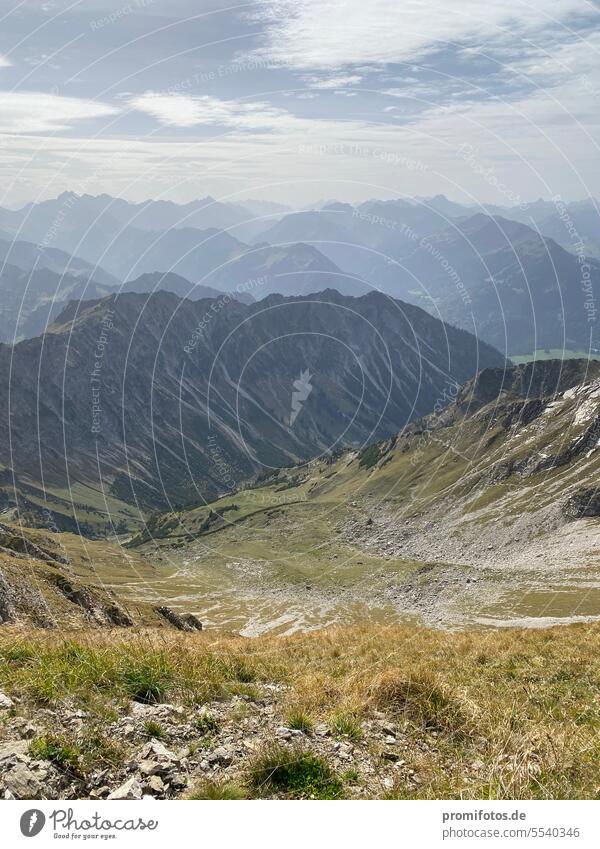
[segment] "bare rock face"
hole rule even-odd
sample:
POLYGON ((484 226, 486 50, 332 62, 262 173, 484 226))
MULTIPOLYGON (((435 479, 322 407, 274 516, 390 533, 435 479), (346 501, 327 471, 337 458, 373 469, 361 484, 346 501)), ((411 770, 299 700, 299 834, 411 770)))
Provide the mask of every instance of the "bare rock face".
POLYGON ((600 488, 585 488, 569 496, 563 506, 563 513, 567 518, 576 519, 594 517, 600 516, 600 488))

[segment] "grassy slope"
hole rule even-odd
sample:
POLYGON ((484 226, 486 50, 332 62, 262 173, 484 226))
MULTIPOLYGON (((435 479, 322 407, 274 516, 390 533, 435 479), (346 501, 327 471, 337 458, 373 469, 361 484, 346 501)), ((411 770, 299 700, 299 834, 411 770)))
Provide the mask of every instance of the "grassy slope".
MULTIPOLYGON (((104 753, 95 738, 136 692, 137 685, 152 686, 157 700, 185 705, 188 712, 195 705, 244 691, 251 707, 265 685, 284 684, 276 691, 275 722, 327 723, 342 738, 356 740, 357 750, 370 747, 369 739, 359 740, 370 719, 383 716, 397 725, 401 759, 391 797, 440 798, 597 798, 600 792, 597 769, 600 708, 597 695, 600 682, 600 626, 588 625, 547 630, 445 633, 409 627, 335 629, 292 637, 249 640, 207 633, 193 636, 163 631, 123 635, 113 632, 68 635, 26 634, 9 630, 0 633, 0 688, 20 700, 16 712, 31 718, 40 706, 56 706, 66 699, 89 712, 85 725, 67 739, 76 752, 85 752, 89 770, 102 765, 104 753)), ((249 755, 237 768, 236 782, 247 796, 258 792, 252 778, 257 759, 249 755)), ((317 742, 309 731, 302 736, 302 748, 309 753, 317 742)), ((11 719, 5 713, 3 736, 8 737, 11 719)), ((353 795, 357 790, 342 781, 344 795, 353 795)), ((199 745, 212 745, 209 740, 198 731, 199 745)), ((380 754, 369 751, 375 763, 380 754)))
POLYGON ((12 616, 24 624, 65 627, 90 626, 90 615, 81 604, 68 597, 60 587, 66 583, 75 591, 81 590, 91 592, 91 602, 101 610, 116 603, 131 616, 134 623, 157 626, 165 623, 147 603, 130 603, 123 593, 118 592, 119 586, 141 584, 154 578, 157 570, 136 552, 126 552, 118 545, 102 541, 94 541, 69 533, 56 534, 14 525, 3 525, 12 535, 0 532, 0 573, 2 577, 0 600, 12 607, 12 616), (22 541, 36 545, 46 557, 26 553, 20 550, 22 541))

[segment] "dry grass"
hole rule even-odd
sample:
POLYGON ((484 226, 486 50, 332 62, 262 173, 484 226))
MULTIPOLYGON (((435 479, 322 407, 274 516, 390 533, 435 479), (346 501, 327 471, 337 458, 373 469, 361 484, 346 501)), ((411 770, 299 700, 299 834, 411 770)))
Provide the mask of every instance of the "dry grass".
MULTIPOLYGON (((600 789, 597 765, 600 747, 600 625, 581 625, 545 630, 512 630, 448 633, 407 627, 334 629, 286 638, 243 639, 212 634, 185 635, 163 631, 127 632, 78 632, 71 636, 7 629, 0 634, 0 688, 21 700, 21 712, 68 697, 100 715, 122 699, 165 700, 188 704, 224 697, 250 682, 284 682, 279 705, 282 716, 302 717, 302 722, 337 722, 340 735, 355 727, 378 713, 395 721, 407 743, 407 757, 420 782, 411 795, 418 798, 598 798, 600 789)), ((392 796, 407 793, 399 786, 392 796)))

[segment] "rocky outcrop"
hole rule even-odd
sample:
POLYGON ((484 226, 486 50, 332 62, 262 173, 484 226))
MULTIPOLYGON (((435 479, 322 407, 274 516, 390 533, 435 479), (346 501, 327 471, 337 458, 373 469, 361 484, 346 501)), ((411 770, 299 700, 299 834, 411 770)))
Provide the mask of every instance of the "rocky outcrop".
POLYGON ((184 631, 201 631, 203 627, 201 621, 194 615, 190 613, 182 614, 177 613, 167 606, 160 606, 155 608, 155 611, 170 624, 179 630, 184 631))
POLYGON ((600 488, 594 487, 579 490, 568 497, 563 506, 563 514, 570 519, 576 519, 592 517, 600 517, 600 488))

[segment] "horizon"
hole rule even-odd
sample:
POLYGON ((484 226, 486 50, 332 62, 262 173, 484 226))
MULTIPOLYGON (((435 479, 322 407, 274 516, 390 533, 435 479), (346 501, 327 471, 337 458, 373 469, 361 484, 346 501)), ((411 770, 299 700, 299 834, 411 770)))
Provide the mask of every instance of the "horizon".
MULTIPOLYGON (((313 203, 309 203, 299 206, 294 206, 271 197, 250 196, 246 198, 238 198, 234 195, 222 197, 215 197, 209 193, 199 194, 187 200, 176 200, 163 196, 150 196, 135 198, 123 195, 114 195, 109 192, 79 192, 66 188, 59 192, 43 197, 25 199, 15 204, 5 203, 2 208, 13 211, 22 211, 25 207, 46 202, 59 200, 64 196, 72 195, 78 199, 89 198, 96 199, 105 196, 115 200, 121 200, 133 205, 139 205, 157 202, 172 203, 177 206, 193 205, 201 201, 230 204, 242 207, 247 203, 271 203, 281 206, 280 214, 284 215, 324 209, 335 203, 343 203, 355 207, 370 203, 404 202, 425 206, 437 200, 441 200, 463 206, 468 210, 479 211, 492 217, 496 214, 484 211, 490 207, 497 207, 508 212, 515 210, 527 211, 527 207, 532 207, 538 204, 553 204, 559 200, 567 205, 588 203, 598 207, 600 200, 597 196, 576 197, 566 198, 562 196, 537 197, 523 200, 520 204, 503 204, 480 200, 468 204, 442 193, 425 196, 413 195, 402 195, 385 198, 375 196, 353 201, 342 201, 338 198, 332 197, 326 199, 320 198, 313 203)), ((277 215, 277 211, 266 215, 277 215)))

